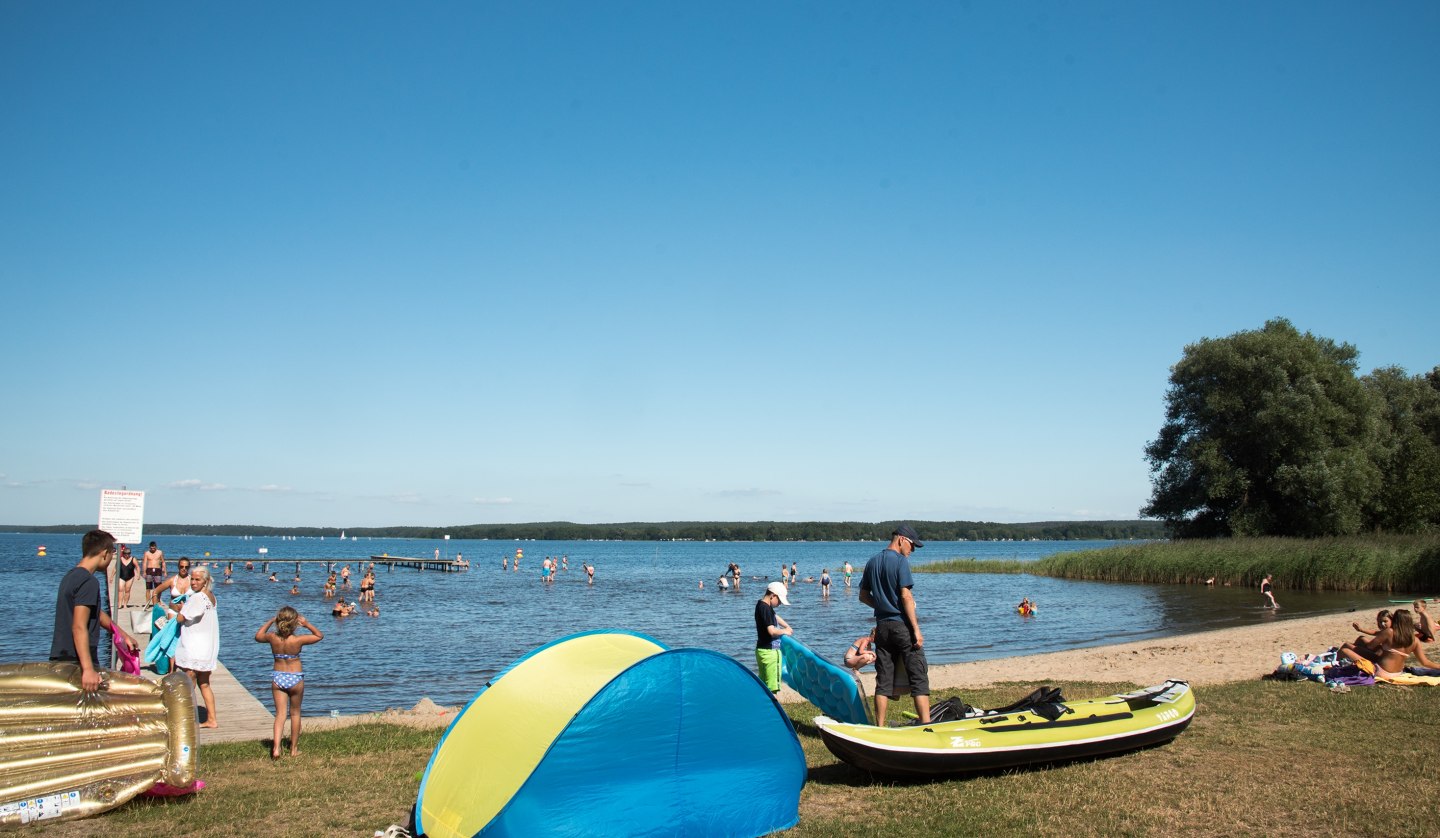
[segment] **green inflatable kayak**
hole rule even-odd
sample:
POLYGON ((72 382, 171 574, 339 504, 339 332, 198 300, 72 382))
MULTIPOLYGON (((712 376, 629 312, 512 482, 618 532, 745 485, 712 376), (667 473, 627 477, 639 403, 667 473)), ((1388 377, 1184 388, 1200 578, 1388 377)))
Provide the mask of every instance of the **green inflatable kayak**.
POLYGON ((1187 682, 1175 680, 1131 693, 1081 701, 1054 700, 1014 709, 983 711, 959 720, 896 728, 838 722, 824 715, 815 719, 826 747, 841 760, 860 769, 891 776, 927 777, 975 772, 1107 755, 1168 742, 1188 727, 1195 711, 1195 699, 1187 682))

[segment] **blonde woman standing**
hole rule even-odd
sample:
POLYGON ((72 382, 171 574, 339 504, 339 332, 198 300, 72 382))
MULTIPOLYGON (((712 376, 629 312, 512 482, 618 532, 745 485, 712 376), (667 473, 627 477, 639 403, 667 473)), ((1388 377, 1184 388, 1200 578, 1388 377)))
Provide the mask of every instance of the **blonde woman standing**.
POLYGON ((212 578, 207 567, 193 567, 188 576, 190 592, 182 604, 171 603, 170 607, 181 624, 175 665, 185 671, 200 692, 207 710, 207 719, 199 726, 205 728, 218 728, 218 715, 214 696, 210 683, 211 674, 218 665, 219 629, 212 578))

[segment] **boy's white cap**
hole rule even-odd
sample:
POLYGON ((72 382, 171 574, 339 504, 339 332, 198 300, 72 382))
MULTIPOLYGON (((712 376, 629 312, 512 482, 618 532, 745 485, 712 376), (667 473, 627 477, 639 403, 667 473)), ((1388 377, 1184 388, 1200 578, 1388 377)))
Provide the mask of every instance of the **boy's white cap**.
POLYGON ((772 582, 767 587, 767 592, 776 595, 779 599, 782 605, 789 605, 787 597, 787 589, 785 584, 780 582, 772 582))

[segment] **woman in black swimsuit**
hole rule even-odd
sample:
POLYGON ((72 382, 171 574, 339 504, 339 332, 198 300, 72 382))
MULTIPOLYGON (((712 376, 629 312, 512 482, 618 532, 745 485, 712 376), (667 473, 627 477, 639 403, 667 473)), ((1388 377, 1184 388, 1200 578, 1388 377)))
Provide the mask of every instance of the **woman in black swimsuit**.
POLYGON ((137 572, 137 565, 128 547, 122 546, 116 573, 116 577, 119 584, 119 599, 122 606, 129 606, 132 584, 137 572))

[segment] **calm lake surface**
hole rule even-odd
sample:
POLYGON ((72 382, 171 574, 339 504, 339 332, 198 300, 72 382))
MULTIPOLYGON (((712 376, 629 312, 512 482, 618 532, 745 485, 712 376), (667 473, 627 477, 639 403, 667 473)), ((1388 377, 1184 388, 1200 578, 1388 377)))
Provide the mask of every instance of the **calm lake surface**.
MULTIPOLYGON (((796 562, 802 579, 830 568, 832 597, 823 601, 818 583, 792 586, 789 607, 779 609, 800 640, 833 660, 873 623, 870 609, 858 603, 856 587, 846 590, 840 568, 847 559, 855 566, 855 585, 865 561, 885 545, 877 543, 630 542, 458 541, 395 539, 306 539, 158 536, 171 573, 180 555, 199 561, 235 560, 234 584, 222 584, 216 568, 222 661, 247 688, 269 706, 269 646, 254 643, 253 633, 283 605, 292 605, 324 631, 326 640, 305 650, 306 714, 355 713, 410 706, 426 695, 442 705, 464 704, 498 671, 539 644, 577 631, 619 627, 644 633, 669 646, 714 648, 754 670, 753 607, 768 581, 778 578, 782 563, 796 562), (468 574, 377 567, 379 617, 332 618, 322 592, 326 572, 318 565, 304 567, 299 596, 289 595, 296 559, 330 559, 350 563, 353 573, 371 554, 431 558, 438 548, 447 559, 459 552, 472 563, 468 574), (568 556, 569 567, 551 586, 540 583, 539 566, 546 556, 568 556), (721 592, 714 583, 732 560, 742 567, 742 591, 721 592), (519 548, 525 550, 520 572, 501 571, 501 561, 519 548), (261 547, 281 581, 273 584, 259 568, 261 547), (596 566, 595 585, 586 585, 583 563, 596 566), (254 572, 242 569, 246 559, 258 561, 254 572)), ((931 663, 938 664, 1047 652, 1342 611, 1383 607, 1384 594, 1308 594, 1279 590, 1280 612, 1263 609, 1258 591, 1229 588, 1076 582, 1027 575, 916 574, 915 591, 931 663), (1013 608, 1026 595, 1039 604, 1038 616, 1022 620, 1013 608)), ((0 534, 0 561, 5 583, 0 605, 0 662, 45 660, 48 655, 58 580, 79 560, 80 535, 0 534), (44 544, 49 556, 38 559, 36 547, 44 544)), ((1034 560, 1059 552, 1105 547, 1114 542, 930 542, 912 558, 917 563, 956 557, 1034 560)))

